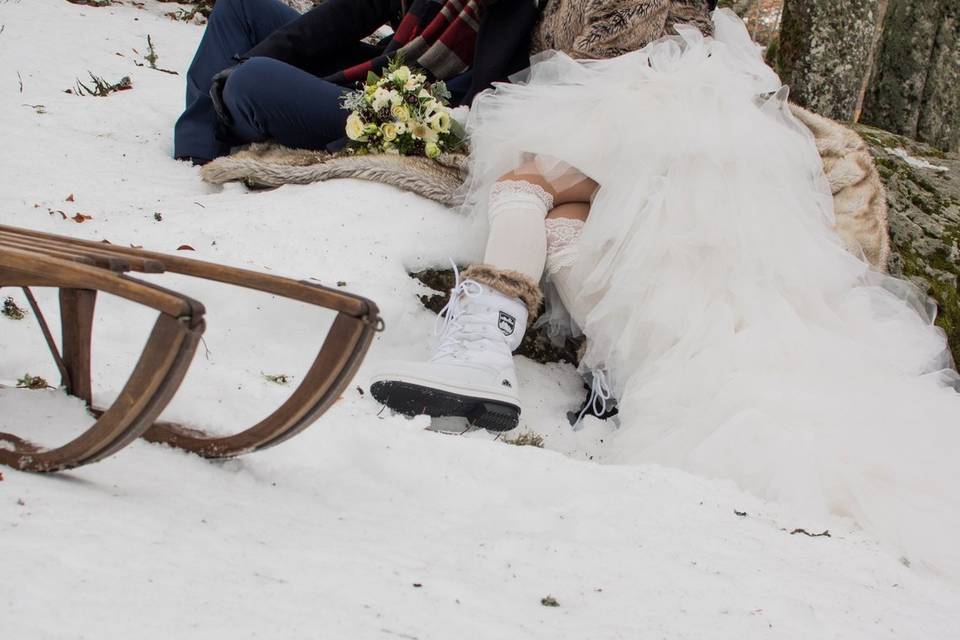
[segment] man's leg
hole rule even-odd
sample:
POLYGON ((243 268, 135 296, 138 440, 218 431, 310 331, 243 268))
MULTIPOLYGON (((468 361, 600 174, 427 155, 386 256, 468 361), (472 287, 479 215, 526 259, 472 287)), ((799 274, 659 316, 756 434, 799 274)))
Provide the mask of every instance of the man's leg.
POLYGON ((243 54, 271 33, 299 16, 298 12, 278 0, 218 0, 212 13, 195 56, 187 73, 186 108, 175 125, 174 140, 174 156, 178 158, 195 158, 199 160, 210 160, 229 151, 224 143, 216 138, 217 119, 209 94, 212 76, 236 63, 232 56, 243 54))
POLYGON ((272 140, 293 148, 324 149, 328 143, 343 137, 347 114, 340 105, 340 98, 346 89, 283 62, 268 58, 257 57, 246 61, 230 74, 223 91, 224 105, 232 118, 231 134, 244 143, 272 140))
POLYGON ((506 175, 492 189, 489 202, 490 234, 483 263, 471 267, 464 274, 464 279, 451 293, 451 302, 447 310, 444 330, 435 354, 427 363, 403 362, 386 363, 374 377, 371 391, 376 399, 397 411, 410 414, 425 413, 432 416, 463 416, 477 426, 498 431, 511 429, 517 425, 520 409, 512 353, 519 345, 529 321, 536 316, 542 297, 539 285, 547 255, 545 218, 555 205, 573 202, 588 202, 596 186, 595 182, 579 174, 564 182, 573 185, 558 191, 530 165, 506 175))

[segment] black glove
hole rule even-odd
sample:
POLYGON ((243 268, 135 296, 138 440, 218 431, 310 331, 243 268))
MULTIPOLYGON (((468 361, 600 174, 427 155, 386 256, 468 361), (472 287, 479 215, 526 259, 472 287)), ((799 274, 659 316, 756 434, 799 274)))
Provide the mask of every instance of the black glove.
POLYGON ((215 112, 218 118, 224 125, 229 126, 233 125, 233 120, 223 101, 223 93, 225 85, 229 76, 240 64, 227 68, 219 72, 213 76, 209 94, 212 101, 215 112))

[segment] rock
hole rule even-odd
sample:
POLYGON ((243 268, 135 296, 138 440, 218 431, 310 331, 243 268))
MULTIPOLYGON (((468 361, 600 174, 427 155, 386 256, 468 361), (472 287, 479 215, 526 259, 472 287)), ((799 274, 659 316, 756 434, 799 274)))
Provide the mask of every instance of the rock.
POLYGON ((778 46, 778 70, 784 83, 791 87, 791 100, 821 115, 840 121, 851 121, 859 104, 864 78, 868 75, 875 33, 878 0, 785 0, 778 46))
POLYGON ((887 191, 888 213, 892 250, 888 266, 890 273, 908 278, 928 293, 936 302, 939 308, 937 323, 947 334, 955 362, 960 363, 960 297, 957 292, 960 281, 960 154, 945 153, 926 144, 870 127, 861 125, 856 128, 870 148, 887 191))
POLYGON ((957 150, 960 144, 960 4, 953 0, 890 0, 876 56, 876 61, 865 100, 861 121, 881 128, 924 141, 943 150, 957 150))

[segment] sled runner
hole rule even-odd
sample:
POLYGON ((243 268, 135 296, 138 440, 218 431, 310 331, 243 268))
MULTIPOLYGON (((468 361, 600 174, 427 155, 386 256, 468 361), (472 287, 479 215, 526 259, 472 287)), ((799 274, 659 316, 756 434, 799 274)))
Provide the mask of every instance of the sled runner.
POLYGON ((28 471, 56 471, 99 461, 140 436, 152 442, 164 443, 210 458, 230 457, 273 446, 301 432, 334 403, 353 377, 382 322, 375 304, 365 298, 309 283, 206 262, 0 225, 0 286, 23 287, 59 369, 66 392, 85 401, 97 421, 77 438, 59 447, 43 450, 17 435, 0 433, 0 463, 28 471), (337 311, 337 315, 314 361, 291 396, 262 421, 231 435, 211 435, 188 426, 156 420, 183 380, 204 329, 204 306, 191 298, 126 275, 130 272, 180 274, 247 288, 337 311), (157 310, 158 317, 133 373, 111 407, 93 407, 90 361, 94 305, 99 291, 157 310), (30 291, 31 286, 59 288, 62 337, 59 350, 30 291))

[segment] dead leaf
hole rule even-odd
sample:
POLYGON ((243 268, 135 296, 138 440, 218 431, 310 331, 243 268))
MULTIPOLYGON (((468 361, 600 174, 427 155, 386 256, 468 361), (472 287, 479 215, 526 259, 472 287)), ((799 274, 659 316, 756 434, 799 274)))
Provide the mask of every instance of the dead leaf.
POLYGON ((64 199, 67 202, 73 202, 75 201, 75 197, 72 193, 64 199))
POLYGON ((184 244, 183 244, 177 247, 178 252, 180 250, 195 251, 195 250, 192 246, 184 244))
POLYGON ((138 249, 142 249, 144 247, 141 245, 129 244, 130 248, 138 249))
POLYGON ((70 218, 77 223, 82 223, 93 218, 92 216, 84 214, 80 212, 78 212, 70 218))

